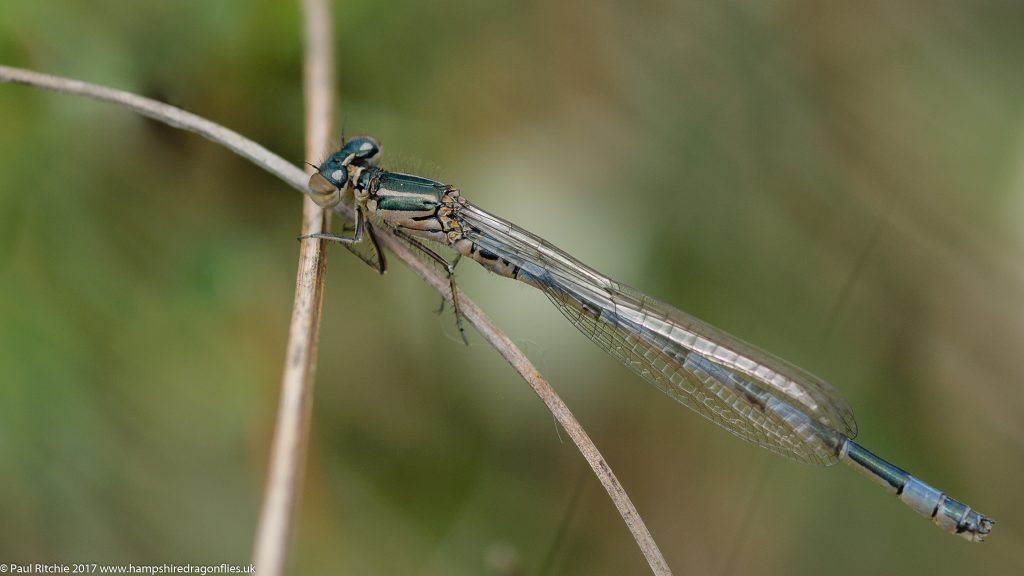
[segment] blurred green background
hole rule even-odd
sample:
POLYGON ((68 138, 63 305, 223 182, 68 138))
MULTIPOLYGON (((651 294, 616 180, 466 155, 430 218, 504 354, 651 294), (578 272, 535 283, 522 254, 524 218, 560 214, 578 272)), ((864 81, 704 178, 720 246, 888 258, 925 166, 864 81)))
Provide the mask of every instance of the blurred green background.
MULTIPOLYGON (((847 468, 821 469, 792 463, 735 439, 658 393, 576 333, 538 293, 463 263, 460 285, 523 347, 572 408, 608 458, 677 574, 1010 574, 1024 570, 1024 362, 1024 74, 1024 3, 1008 1, 818 2, 408 1, 335 4, 340 115, 347 134, 371 133, 384 142, 386 163, 453 182, 474 202, 539 233, 595 267, 805 367, 840 389, 858 415, 863 444, 1000 521, 988 543, 976 546, 944 534, 847 468)), ((301 202, 297 192, 213 144, 106 104, 0 84, 0 562, 248 563, 274 419, 296 268, 301 202)), ((383 278, 337 247, 330 258, 309 463, 295 548, 295 574, 639 574, 647 571, 639 552, 597 482, 530 389, 473 333, 469 349, 459 343, 451 315, 435 316, 437 296, 399 264, 383 278)), ((237 130, 297 163, 303 159, 300 22, 296 2, 61 2, 6 0, 0 6, 0 62, 104 84, 164 100, 237 130)))

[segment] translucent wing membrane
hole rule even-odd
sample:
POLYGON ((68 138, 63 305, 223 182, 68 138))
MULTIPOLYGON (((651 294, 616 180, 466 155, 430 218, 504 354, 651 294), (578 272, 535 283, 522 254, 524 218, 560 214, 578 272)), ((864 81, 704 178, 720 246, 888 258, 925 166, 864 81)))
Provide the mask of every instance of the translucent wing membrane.
POLYGON ((559 310, 587 337, 664 393, 734 434, 774 452, 802 462, 827 465, 835 463, 844 437, 853 438, 857 432, 852 411, 838 393, 822 380, 677 309, 612 280, 590 268, 539 237, 468 203, 459 213, 468 239, 519 267, 517 278, 542 290, 559 310))

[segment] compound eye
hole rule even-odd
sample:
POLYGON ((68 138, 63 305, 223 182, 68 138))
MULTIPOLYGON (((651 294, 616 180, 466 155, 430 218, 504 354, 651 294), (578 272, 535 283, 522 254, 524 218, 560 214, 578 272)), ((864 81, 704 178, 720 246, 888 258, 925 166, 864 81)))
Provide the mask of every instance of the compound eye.
POLYGON ((314 193, 324 195, 332 193, 339 188, 319 173, 315 173, 309 177, 309 186, 314 193))
POLYGON ((370 138, 366 138, 360 145, 357 154, 358 157, 368 164, 374 164, 379 158, 381 150, 379 144, 374 140, 370 138))
POLYGON ((326 208, 336 205, 341 200, 341 188, 335 185, 318 172, 310 176, 309 183, 309 187, 313 193, 310 198, 320 206, 326 208))
POLYGON ((373 138, 368 136, 362 136, 348 140, 343 146, 339 153, 345 156, 351 156, 356 163, 366 165, 375 165, 379 159, 381 152, 380 144, 373 138))

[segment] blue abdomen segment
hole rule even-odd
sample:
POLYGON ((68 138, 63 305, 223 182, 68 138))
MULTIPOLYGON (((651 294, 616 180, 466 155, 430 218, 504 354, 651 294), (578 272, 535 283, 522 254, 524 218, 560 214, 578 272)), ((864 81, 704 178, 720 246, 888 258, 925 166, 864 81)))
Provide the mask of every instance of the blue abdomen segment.
POLYGON ((901 501, 923 516, 928 517, 942 529, 971 541, 980 542, 990 533, 995 521, 982 515, 968 506, 947 496, 940 491, 928 485, 848 439, 843 446, 840 457, 843 461, 883 487, 887 492, 897 495, 901 501))

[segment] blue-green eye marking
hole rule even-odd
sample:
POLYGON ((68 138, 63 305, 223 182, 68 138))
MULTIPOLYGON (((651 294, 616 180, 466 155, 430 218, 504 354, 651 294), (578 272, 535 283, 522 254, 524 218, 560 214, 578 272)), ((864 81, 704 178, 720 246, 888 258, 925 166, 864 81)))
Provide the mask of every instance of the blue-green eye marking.
POLYGON ((335 155, 341 155, 342 161, 351 154, 352 158, 349 163, 356 165, 375 165, 379 159, 381 154, 381 148, 379 143, 374 138, 367 136, 361 136, 345 141, 342 147, 335 155))

